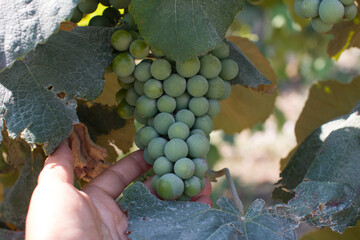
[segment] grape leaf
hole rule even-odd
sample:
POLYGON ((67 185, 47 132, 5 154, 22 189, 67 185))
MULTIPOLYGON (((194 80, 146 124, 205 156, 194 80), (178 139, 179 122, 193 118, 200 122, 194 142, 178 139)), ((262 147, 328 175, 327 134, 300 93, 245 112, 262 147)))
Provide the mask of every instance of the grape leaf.
POLYGON ((278 212, 263 208, 264 204, 264 200, 256 200, 250 208, 246 216, 241 216, 234 204, 228 198, 224 197, 220 198, 217 202, 220 209, 214 209, 204 204, 192 202, 170 201, 161 201, 151 194, 142 183, 135 183, 125 190, 121 203, 122 209, 127 209, 129 218, 129 237, 133 239, 155 239, 159 240, 166 239, 184 239, 189 240, 194 239, 199 240, 208 239, 242 239, 247 240, 270 239, 296 239, 294 231, 298 224, 292 220, 282 217, 278 212))
POLYGON ((242 0, 219 0, 215 1, 199 0, 195 1, 186 0, 178 1, 174 0, 170 1, 166 0, 131 0, 130 12, 134 17, 139 29, 141 36, 154 48, 159 50, 169 57, 177 61, 185 61, 191 57, 201 55, 211 50, 220 45, 227 31, 235 16, 242 8, 242 0))
POLYGON ((25 238, 25 232, 23 232, 13 231, 5 229, 0 229, 0 239, 5 240, 24 240, 25 238))
POLYGON ((95 27, 75 28, 72 32, 61 31, 49 38, 46 44, 40 45, 21 60, 16 61, 12 67, 0 73, 0 122, 5 121, 10 137, 15 138, 19 136, 31 144, 38 143, 43 145, 48 155, 72 132, 72 125, 78 123, 78 119, 76 115, 76 103, 75 98, 86 99, 90 100, 95 98, 101 93, 104 83, 103 77, 105 67, 109 65, 112 59, 111 53, 112 49, 109 41, 113 30, 95 27))
POLYGON ((360 164, 359 160, 360 150, 359 138, 360 134, 360 102, 351 113, 340 117, 328 123, 324 124, 306 139, 295 153, 289 164, 282 173, 283 178, 278 182, 286 185, 281 186, 295 192, 295 197, 288 202, 289 212, 295 217, 308 222, 316 226, 330 226, 334 231, 343 232, 347 226, 354 226, 359 216, 360 198, 359 199, 360 181, 360 175, 357 173, 360 168, 360 164), (294 188, 297 183, 289 179, 295 177, 298 182, 301 178, 301 183, 294 188), (297 171, 302 173, 294 176, 297 171))
POLYGON ((0 17, 0 45, 0 69, 10 66, 17 59, 21 58, 31 50, 35 48, 38 43, 43 43, 56 31, 63 20, 69 17, 79 0, 65 0, 61 1, 53 0, 44 1, 38 0, 27 1, 17 0, 11 1, 1 1, 1 9, 2 13, 0 17))

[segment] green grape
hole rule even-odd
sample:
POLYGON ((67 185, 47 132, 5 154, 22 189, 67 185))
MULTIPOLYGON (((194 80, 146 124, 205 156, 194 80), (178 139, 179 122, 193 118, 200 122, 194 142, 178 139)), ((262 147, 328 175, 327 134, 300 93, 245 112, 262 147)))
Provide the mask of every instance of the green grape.
POLYGON ((157 107, 159 111, 159 112, 163 112, 172 113, 176 108, 176 102, 174 98, 167 95, 162 95, 157 101, 157 107))
POLYGON ((224 80, 219 77, 214 77, 216 78, 209 79, 208 82, 209 83, 209 87, 208 91, 205 96, 208 98, 213 99, 218 99, 223 96, 223 95, 225 91, 225 84, 224 80))
POLYGON ((164 81, 163 86, 164 90, 166 94, 172 97, 178 97, 182 95, 185 92, 186 88, 186 82, 185 78, 182 77, 177 74, 171 74, 171 76, 164 81))
POLYGON ((135 108, 133 115, 134 113, 135 120, 139 123, 143 125, 147 125, 148 119, 146 118, 142 118, 144 117, 140 116, 136 110, 135 108))
POLYGON ((208 164, 206 160, 201 158, 194 158, 193 161, 195 165, 195 171, 194 175, 200 179, 204 177, 206 172, 207 172, 209 168, 208 164))
POLYGON ((77 7, 75 8, 74 8, 71 18, 71 20, 69 21, 76 23, 80 22, 83 17, 84 14, 80 11, 78 7, 77 7))
POLYGON ((131 35, 128 31, 124 30, 116 30, 112 35, 111 39, 111 43, 114 48, 119 51, 126 51, 129 47, 132 41, 133 40, 131 35))
POLYGON ((207 79, 200 75, 196 75, 187 80, 187 90, 190 95, 194 97, 200 97, 204 96, 207 92, 209 87, 207 79))
POLYGON ((143 154, 143 155, 145 162, 149 164, 149 165, 153 165, 155 161, 155 159, 151 158, 148 152, 148 148, 145 148, 143 154))
POLYGON ((196 116, 195 122, 193 128, 198 129, 199 129, 205 132, 205 134, 210 134, 213 128, 213 122, 211 118, 207 115, 203 115, 205 116, 197 117, 196 116))
POLYGON ((169 62, 167 60, 163 59, 156 59, 151 65, 150 69, 151 75, 155 78, 159 80, 164 80, 168 78, 170 76, 171 72, 171 66, 169 62))
POLYGON ((141 117, 146 118, 150 118, 154 116, 157 112, 156 101, 157 100, 151 99, 143 95, 139 97, 136 103, 136 109, 141 117))
POLYGON ((182 158, 178 160, 177 160, 174 166, 174 173, 179 177, 183 179, 187 179, 191 178, 194 174, 195 170, 195 165, 193 161, 191 159, 187 158, 182 158))
POLYGON ((89 22, 88 26, 93 26, 106 27, 110 27, 114 26, 114 25, 111 20, 108 17, 104 16, 95 16, 91 18, 89 22))
POLYGON ((164 55, 161 51, 154 48, 150 47, 152 53, 155 57, 159 58, 164 56, 164 55))
POLYGON ((156 190, 160 197, 166 200, 174 200, 178 198, 183 194, 184 190, 184 182, 179 177, 172 173, 167 173, 160 177, 158 181, 156 190))
POLYGON ((134 88, 131 88, 127 90, 126 94, 125 99, 128 104, 132 106, 136 106, 137 98, 138 100, 139 96, 136 92, 134 88))
POLYGON ((136 92, 140 95, 144 95, 144 82, 142 82, 135 80, 137 81, 135 81, 133 86, 136 92))
POLYGON ((230 96, 231 92, 231 86, 230 82, 226 81, 224 81, 224 91, 223 95, 219 98, 217 99, 221 101, 222 100, 224 100, 230 96))
POLYGON ((199 129, 194 129, 190 131, 190 135, 193 135, 198 134, 202 135, 208 139, 209 141, 209 135, 204 132, 203 130, 199 129))
POLYGON ((104 16, 110 19, 113 25, 116 25, 120 19, 121 17, 121 15, 118 9, 111 7, 106 8, 103 12, 102 15, 103 16, 104 16))
POLYGON ((314 17, 316 18, 312 18, 311 23, 312 28, 313 28, 316 32, 323 33, 327 32, 331 30, 333 26, 333 24, 326 23, 319 17, 314 17))
POLYGON ((221 64, 220 60, 216 57, 212 55, 204 55, 200 60, 200 75, 202 75, 206 78, 208 79, 216 77, 220 73, 221 69, 221 64))
POLYGON ((123 21, 130 29, 137 30, 137 26, 132 15, 129 13, 128 13, 124 15, 123 20, 123 21))
POLYGON ((135 81, 135 77, 132 75, 128 75, 130 76, 122 77, 118 77, 118 81, 124 83, 129 84, 134 82, 135 81))
POLYGON ((319 7, 321 0, 303 0, 299 6, 297 7, 301 8, 297 11, 300 11, 302 15, 303 16, 307 18, 317 17, 319 13, 319 7))
POLYGON ((204 190, 204 189, 206 185, 206 178, 204 177, 200 179, 201 187, 201 191, 204 190))
POLYGON ((97 0, 87 0, 83 2, 80 2, 77 6, 82 13, 88 14, 94 12, 97 8, 98 4, 97 0))
POLYGON ((357 7, 353 2, 353 5, 345 6, 345 19, 346 21, 350 21, 354 19, 356 17, 357 13, 357 7))
POLYGON ((175 118, 176 122, 181 122, 185 123, 188 127, 190 130, 194 124, 195 120, 195 116, 190 110, 186 109, 182 109, 176 113, 175 118))
POLYGON ((225 59, 225 58, 229 57, 230 51, 229 45, 227 43, 223 42, 218 47, 211 51, 211 54, 221 60, 221 59, 225 59))
POLYGON ((147 147, 151 140, 155 138, 159 137, 159 135, 153 127, 147 126, 145 126, 138 130, 138 136, 140 144, 147 147))
POLYGON ((100 3, 105 6, 111 6, 111 4, 109 0, 99 0, 100 3))
POLYGON ((239 70, 237 62, 236 62, 233 60, 228 58, 226 59, 221 60, 221 64, 222 66, 221 71, 219 75, 223 80, 231 80, 235 78, 238 74, 239 70))
POLYGON ((127 53, 119 53, 114 59, 112 65, 112 67, 115 73, 120 77, 126 77, 132 74, 135 68, 135 62, 131 55, 127 53))
POLYGON ((117 112, 120 117, 124 119, 129 119, 133 117, 133 115, 134 107, 130 105, 125 101, 121 101, 117 106, 117 112))
MULTIPOLYGON (((140 36, 137 31, 131 30, 129 32, 131 35, 133 39, 133 40, 140 39, 140 36)), ((151 59, 146 59, 148 61, 151 59)))
POLYGON ((171 173, 173 170, 173 163, 166 158, 167 157, 162 156, 158 158, 157 158, 154 163, 153 168, 155 173, 159 176, 161 176, 167 173, 171 173))
POLYGON ((143 89, 146 96, 153 99, 159 98, 162 95, 163 91, 162 83, 158 80, 154 79, 150 79, 146 81, 144 85, 144 89, 143 89))
POLYGON ((119 89, 115 96, 117 104, 118 103, 120 103, 124 98, 125 100, 125 96, 127 91, 126 89, 119 89))
POLYGON ((354 0, 340 0, 340 2, 344 5, 350 5, 354 4, 354 0))
POLYGON ((191 135, 186 141, 189 151, 189 155, 194 158, 201 158, 205 156, 206 156, 210 149, 210 143, 208 139, 202 135, 200 134, 193 134, 195 135, 191 135))
POLYGON ((158 133, 163 135, 167 134, 167 132, 169 128, 175 121, 174 117, 169 113, 162 112, 162 113, 157 114, 155 118, 154 119, 154 127, 158 133))
POLYGON ((207 99, 208 98, 203 97, 199 97, 197 98, 193 97, 189 102, 189 109, 194 115, 198 117, 201 116, 205 115, 208 111, 209 109, 209 103, 207 99))
POLYGON ((319 11, 319 15, 322 20, 326 23, 333 24, 338 22, 344 17, 345 9, 342 3, 337 0, 322 0, 320 4, 319 11))
POLYGON ((124 83, 120 81, 118 81, 119 84, 122 89, 129 89, 133 87, 133 84, 131 83, 124 83))
POLYGON ((176 109, 178 110, 187 109, 188 107, 189 102, 191 98, 191 96, 186 92, 185 92, 180 96, 175 98, 176 104, 176 109))
POLYGON ((130 0, 109 0, 110 4, 115 8, 120 9, 124 9, 128 7, 130 3, 130 0))
POLYGON ((154 127, 154 121, 155 117, 151 118, 149 118, 147 124, 149 126, 154 127))
POLYGON ((178 139, 174 138, 176 139, 171 139, 165 146, 164 151, 165 155, 170 161, 175 162, 180 159, 186 157, 188 154, 188 147, 185 141, 180 139, 178 139))
MULTIPOLYGON (((152 158, 156 159, 164 155, 164 150, 165 146, 168 141, 166 139, 159 137, 155 138, 154 138, 149 142, 148 146, 148 150, 149 154, 152 158)), ((158 172, 157 174, 159 174, 158 172)), ((162 175, 161 173, 160 175, 162 175)))
POLYGON ((216 117, 220 112, 221 108, 220 102, 218 100, 212 99, 210 99, 208 100, 209 104, 209 109, 207 113, 206 114, 212 118, 216 117))
POLYGON ((176 62, 176 67, 177 73, 181 75, 182 77, 189 78, 194 76, 199 72, 200 68, 200 60, 198 59, 199 58, 195 56, 189 59, 184 62, 176 62))
POLYGON ((175 122, 169 127, 168 131, 168 135, 169 139, 179 138, 180 139, 184 140, 188 138, 190 132, 189 128, 185 123, 181 122, 175 122))
POLYGON ((297 15, 302 18, 306 18, 303 14, 301 10, 301 5, 304 0, 295 0, 294 6, 294 10, 297 15))
POLYGON ((152 76, 150 71, 151 63, 147 61, 143 61, 137 65, 135 69, 134 74, 135 78, 139 81, 144 82, 151 78, 152 76))
POLYGON ((176 200, 179 201, 190 201, 191 199, 192 198, 184 194, 183 194, 176 200))
POLYGON ((146 148, 146 145, 143 144, 140 140, 140 139, 139 135, 141 130, 140 130, 136 132, 134 139, 135 144, 138 148, 143 150, 144 149, 146 148))
POLYGON ((143 40, 137 39, 131 43, 129 48, 130 52, 130 53, 134 58, 138 59, 142 59, 147 57, 149 53, 149 47, 147 43, 143 40))
POLYGON ((152 189, 156 191, 157 186, 159 178, 161 177, 157 175, 156 175, 152 178, 151 185, 152 189))
POLYGON ((195 176, 192 177, 184 181, 185 188, 184 191, 185 194, 190 197, 193 197, 197 195, 202 191, 201 186, 201 182, 199 178, 195 176))

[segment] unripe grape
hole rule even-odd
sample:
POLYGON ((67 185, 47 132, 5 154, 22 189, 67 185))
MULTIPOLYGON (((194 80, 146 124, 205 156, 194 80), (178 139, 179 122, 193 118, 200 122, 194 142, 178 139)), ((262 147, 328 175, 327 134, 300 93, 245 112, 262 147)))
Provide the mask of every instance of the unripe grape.
POLYGON ((86 0, 86 1, 78 3, 77 7, 78 7, 81 12, 84 13, 88 14, 93 12, 97 9, 98 3, 96 0, 86 0))
POLYGON ((136 110, 137 109, 135 109, 133 114, 135 118, 135 120, 139 123, 143 125, 147 125, 148 119, 146 118, 142 118, 144 117, 140 116, 136 110))
POLYGON ((135 79, 134 75, 128 75, 130 76, 122 77, 118 77, 118 80, 119 84, 122 83, 129 84, 134 82, 135 80, 135 79))
POLYGON ((125 99, 126 94, 127 90, 125 89, 121 89, 123 88, 119 89, 115 96, 117 104, 118 103, 119 103, 124 99, 125 99))
POLYGON ((146 148, 146 145, 143 144, 140 140, 140 139, 139 135, 140 131, 137 131, 134 138, 135 145, 140 149, 142 149, 142 150, 146 148))
POLYGON ((73 11, 71 18, 71 20, 69 21, 76 23, 80 22, 83 17, 84 14, 80 11, 78 7, 76 7, 73 11))
POLYGON ((120 81, 118 81, 119 84, 122 89, 129 89, 133 87, 133 84, 131 83, 124 83, 120 81))
POLYGON ((342 3, 337 0, 322 0, 320 4, 319 11, 319 15, 322 20, 326 23, 333 24, 338 22, 343 18, 345 11, 345 9, 342 3))
POLYGON ((171 139, 165 146, 164 152, 166 157, 170 160, 170 161, 175 162, 180 159, 186 157, 188 154, 188 146, 184 140, 178 139, 174 138, 176 139, 171 139))
POLYGON ((178 139, 186 140, 188 137, 190 132, 189 128, 185 123, 181 122, 175 122, 169 127, 168 131, 168 135, 169 139, 180 138, 178 139))
POLYGON ((176 102, 174 98, 167 95, 162 95, 157 101, 157 107, 159 111, 159 112, 163 112, 172 113, 176 108, 176 102))
POLYGON ((163 91, 162 83, 158 80, 154 79, 150 79, 146 81, 144 85, 144 89, 143 89, 146 96, 152 99, 154 99, 158 98, 162 95, 163 91))
POLYGON ((155 175, 152 179, 151 184, 152 189, 156 191, 157 187, 158 181, 160 177, 159 175, 155 175))
POLYGON ((211 51, 211 54, 221 60, 221 59, 225 59, 225 58, 229 57, 230 51, 230 49, 227 43, 223 42, 218 47, 211 51))
POLYGON ((223 95, 225 91, 225 82, 220 77, 216 77, 208 80, 209 86, 209 87, 208 91, 205 96, 208 98, 213 99, 218 99, 223 96, 223 95))
POLYGON ((295 0, 294 6, 294 10, 297 15, 302 18, 306 18, 303 14, 301 10, 301 5, 304 0, 295 0))
POLYGON ((204 177, 206 172, 207 172, 209 168, 208 164, 206 160, 201 158, 194 158, 193 161, 195 165, 195 171, 194 175, 201 179, 202 178, 204 177))
POLYGON ((151 99, 147 97, 144 95, 143 95, 139 97, 136 103, 136 109, 141 117, 146 118, 150 118, 154 116, 158 111, 157 110, 156 101, 155 99, 151 99))
POLYGON ((197 195, 201 192, 201 183, 199 178, 195 176, 194 176, 189 179, 185 180, 184 183, 185 187, 184 192, 187 196, 193 197, 197 195))
POLYGON ((191 159, 187 158, 182 158, 178 160, 177 160, 174 166, 174 173, 179 177, 183 179, 188 179, 192 177, 194 175, 195 171, 195 165, 193 161, 191 159))
POLYGON ((166 94, 172 97, 178 97, 182 95, 185 92, 186 88, 186 79, 177 74, 171 74, 171 76, 164 81, 163 86, 164 90, 166 94))
POLYGON ((160 197, 166 200, 174 200, 178 198, 183 194, 184 190, 184 182, 179 177, 172 173, 167 173, 159 178, 158 182, 157 187, 156 189, 160 197))
POLYGON ((198 59, 199 58, 195 56, 189 59, 184 62, 176 62, 176 69, 178 73, 179 74, 184 77, 187 78, 195 76, 199 71, 200 69, 200 60, 198 59))
POLYGON ((221 60, 221 64, 222 66, 221 71, 219 75, 223 80, 231 80, 235 78, 238 74, 239 70, 237 62, 236 62, 233 60, 228 58, 226 59, 221 60))
POLYGON ((109 0, 99 0, 100 3, 105 6, 111 6, 111 4, 109 0))
POLYGON ((111 7, 106 8, 103 12, 102 15, 103 16, 109 18, 112 24, 115 25, 117 24, 121 17, 121 15, 118 9, 111 7))
POLYGON ((179 201, 190 201, 191 199, 192 198, 184 194, 183 194, 176 200, 179 201))
POLYGON ((149 126, 154 127, 154 121, 155 117, 151 118, 149 118, 147 124, 149 126))
POLYGON ((169 62, 167 60, 163 59, 157 59, 151 64, 150 71, 153 77, 159 80, 164 80, 168 78, 170 76, 171 72, 171 66, 169 62))
POLYGON ((119 9, 123 9, 128 7, 130 3, 130 0, 109 0, 109 1, 113 7, 119 9))
POLYGON ((175 121, 174 117, 169 113, 162 112, 162 113, 157 114, 155 118, 154 119, 154 127, 158 133, 163 135, 167 134, 169 128, 175 121))
POLYGON ((140 129, 138 134, 139 140, 140 143, 144 146, 148 146, 148 145, 152 139, 159 137, 159 135, 153 127, 148 126, 144 126, 144 127, 140 129))
POLYGON ((346 21, 350 21, 354 19, 356 17, 357 13, 357 7, 354 3, 353 5, 345 6, 345 19, 346 21))
POLYGON ((210 54, 211 55, 206 55, 200 58, 200 75, 202 75, 206 78, 208 79, 216 77, 220 73, 221 69, 221 64, 220 60, 216 57, 210 54))
POLYGON ((186 142, 188 146, 189 155, 194 158, 201 158, 205 156, 206 156, 210 149, 210 143, 208 139, 202 135, 200 134, 193 134, 195 135, 191 135, 186 141, 186 142))
POLYGON ((135 78, 139 81, 144 82, 151 78, 152 77, 151 74, 150 70, 151 64, 149 61, 142 61, 142 62, 138 64, 135 68, 134 73, 135 78))
POLYGON ((124 15, 123 20, 123 24, 124 22, 126 26, 127 25, 130 29, 137 30, 137 26, 133 17, 130 13, 128 13, 124 15))
POLYGON ((299 7, 300 7, 300 12, 301 10, 302 15, 308 18, 310 18, 318 16, 319 12, 319 7, 321 0, 303 0, 299 7))
POLYGON ((114 26, 114 25, 110 19, 108 17, 104 16, 95 16, 91 18, 88 24, 88 26, 93 26, 106 27, 110 27, 114 26))
POLYGON ((155 159, 151 158, 149 154, 148 155, 148 150, 149 149, 145 148, 143 154, 143 155, 145 162, 151 165, 153 165, 155 161, 155 159))
POLYGON ((196 116, 195 122, 193 128, 195 129, 199 129, 203 131, 207 134, 210 134, 212 132, 213 128, 213 122, 211 118, 207 115, 203 115, 205 116, 197 117, 196 116))
POLYGON ((124 30, 117 30, 112 34, 111 41, 112 46, 117 50, 122 51, 126 51, 129 47, 132 41, 133 40, 131 35, 128 31, 124 30))
POLYGON ((195 120, 195 116, 190 110, 186 109, 182 109, 176 113, 175 118, 176 122, 181 122, 185 123, 188 127, 190 130, 194 124, 195 120))
POLYGON ((150 50, 148 45, 144 40, 136 39, 130 45, 129 50, 131 55, 136 59, 142 59, 148 56, 150 50))
POLYGON ((166 158, 167 157, 162 156, 158 158, 157 158, 154 163, 153 167, 154 171, 157 175, 161 176, 167 173, 171 173, 173 170, 173 163, 166 158))
POLYGON ((137 80, 135 81, 133 86, 136 92, 140 95, 144 95, 144 82, 141 82, 137 80))
POLYGON ((231 92, 231 86, 230 82, 226 81, 224 81, 224 91, 223 95, 219 98, 217 99, 221 101, 224 100, 230 96, 231 92))
POLYGON ((333 24, 326 23, 319 17, 315 17, 317 18, 312 18, 311 23, 311 25, 316 32, 323 33, 327 32, 331 30, 333 26, 333 24))
POLYGON ((189 105, 189 110, 192 111, 194 115, 198 117, 201 116, 205 115, 208 112, 209 108, 209 104, 208 100, 204 97, 194 98, 196 97, 194 97, 190 100, 189 105))
POLYGON ((201 187, 201 191, 205 188, 206 184, 206 178, 204 177, 200 179, 201 187))
POLYGON ((126 77, 132 74, 135 68, 135 62, 131 55, 127 53, 119 53, 114 59, 112 65, 113 71, 120 77, 126 77))
POLYGON ((148 145, 148 150, 149 154, 152 158, 156 159, 162 156, 164 156, 164 150, 165 146, 168 141, 165 139, 160 137, 156 137, 151 140, 148 145))
POLYGON ((136 106, 137 98, 138 100, 139 96, 136 92, 134 88, 131 88, 127 90, 126 94, 125 99, 128 104, 132 106, 136 106))
POLYGON ((209 104, 209 109, 207 113, 206 114, 211 117, 213 118, 217 116, 220 112, 221 108, 220 102, 218 100, 212 99, 210 99, 208 100, 209 104))
POLYGON ((176 108, 177 110, 186 109, 188 108, 189 100, 190 102, 191 96, 186 92, 185 92, 180 96, 175 98, 176 102, 176 108))
POLYGON ((190 135, 192 135, 199 134, 204 136, 205 137, 209 140, 209 135, 204 132, 203 130, 199 129, 193 129, 190 131, 190 135))
POLYGON ((344 5, 350 5, 354 4, 354 0, 340 0, 340 2, 344 5))
POLYGON ((129 119, 133 117, 133 115, 134 107, 130 105, 125 101, 123 101, 119 103, 117 107, 117 112, 120 117, 124 119, 129 119))
POLYGON ((207 79, 200 75, 196 75, 187 80, 187 90, 190 95, 194 97, 201 97, 206 94, 206 93, 208 90, 208 83, 207 79))

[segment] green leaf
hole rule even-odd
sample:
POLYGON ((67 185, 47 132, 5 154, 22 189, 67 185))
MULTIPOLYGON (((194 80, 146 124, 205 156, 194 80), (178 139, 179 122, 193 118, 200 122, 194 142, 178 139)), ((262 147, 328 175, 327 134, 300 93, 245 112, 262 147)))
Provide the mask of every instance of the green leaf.
POLYGON ((200 240, 221 239, 244 239, 251 240, 266 239, 275 240, 296 239, 294 229, 297 225, 294 221, 280 216, 277 212, 263 208, 264 204, 263 200, 256 200, 245 217, 241 216, 234 204, 228 198, 224 197, 220 198, 217 203, 220 209, 214 209, 205 204, 193 202, 169 201, 161 201, 149 192, 142 183, 135 183, 124 191, 124 196, 121 202, 122 209, 127 210, 129 218, 129 237, 133 239, 155 239, 159 240, 172 239, 200 240))
POLYGON ((4 229, 0 229, 0 239, 5 240, 24 240, 25 238, 25 232, 12 231, 10 230, 4 229))
POLYGON ((76 98, 92 100, 101 93, 104 83, 103 79, 105 68, 112 60, 111 54, 112 48, 109 40, 113 30, 94 27, 75 28, 71 33, 62 31, 50 37, 46 44, 38 46, 35 51, 31 52, 22 60, 16 61, 12 67, 0 73, 0 118, 2 123, 4 118, 10 137, 15 138, 19 136, 31 144, 43 144, 47 154, 51 153, 71 132, 74 124, 78 122, 76 114, 76 98))
POLYGON ((141 36, 154 48, 161 51, 167 56, 177 61, 185 61, 191 57, 201 55, 211 50, 220 45, 227 31, 235 16, 242 8, 242 0, 220 0, 216 1, 198 0, 197 1, 183 0, 179 1, 175 0, 131 0, 130 11, 134 18, 138 26, 141 36))
POLYGON ((1 6, 0 29, 0 69, 10 66, 17 59, 21 58, 31 50, 35 48, 37 44, 45 42, 58 28, 61 22, 70 16, 72 12, 79 0, 64 0, 60 1, 54 0, 49 0, 45 2, 38 0, 27 1, 17 0, 11 1, 2 1, 1 6))

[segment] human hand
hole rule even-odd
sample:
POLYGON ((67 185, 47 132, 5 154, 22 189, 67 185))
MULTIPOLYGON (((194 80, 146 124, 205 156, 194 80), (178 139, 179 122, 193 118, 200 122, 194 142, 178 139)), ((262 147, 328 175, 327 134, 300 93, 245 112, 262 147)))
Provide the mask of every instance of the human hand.
MULTIPOLYGON (((142 151, 137 151, 127 156, 106 170, 93 180, 82 190, 77 190, 73 185, 74 178, 73 167, 73 155, 70 149, 66 143, 62 143, 57 149, 45 162, 44 167, 39 176, 38 184, 34 191, 32 196, 26 221, 26 240, 58 239, 65 240, 82 239, 93 240, 108 240, 127 239, 125 232, 128 226, 127 216, 121 209, 115 200, 129 183, 152 167, 143 160, 142 151)), ((209 196, 211 190, 211 186, 208 181, 205 189, 197 196, 193 198, 196 201, 212 205, 209 196)), ((150 179, 144 183, 152 192, 150 179)))

